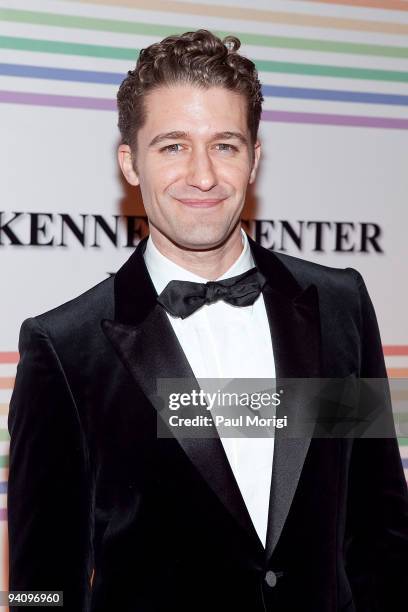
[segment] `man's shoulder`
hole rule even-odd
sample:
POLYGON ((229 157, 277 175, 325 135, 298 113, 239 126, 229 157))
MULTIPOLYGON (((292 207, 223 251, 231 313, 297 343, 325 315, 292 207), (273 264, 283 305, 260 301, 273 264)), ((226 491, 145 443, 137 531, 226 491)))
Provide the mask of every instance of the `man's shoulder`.
POLYGON ((362 276, 356 269, 349 267, 339 268, 325 265, 282 253, 274 252, 274 254, 296 281, 296 286, 300 288, 300 293, 295 292, 296 297, 300 296, 309 288, 314 287, 316 291, 320 316, 323 322, 332 330, 338 325, 343 330, 351 325, 360 328, 363 317, 370 313, 369 316, 373 316, 373 307, 362 276))
POLYGON ((94 328, 96 322, 98 325, 102 318, 113 318, 114 310, 114 275, 98 283, 72 299, 37 315, 34 318, 40 327, 47 331, 50 335, 58 337, 64 332, 72 334, 83 333, 88 328, 94 328))
POLYGON ((362 276, 358 271, 351 267, 339 268, 322 264, 298 257, 275 251, 272 252, 291 274, 301 287, 305 288, 312 284, 316 286, 320 294, 334 294, 338 295, 343 292, 350 294, 351 291, 357 295, 359 287, 364 282, 362 276))

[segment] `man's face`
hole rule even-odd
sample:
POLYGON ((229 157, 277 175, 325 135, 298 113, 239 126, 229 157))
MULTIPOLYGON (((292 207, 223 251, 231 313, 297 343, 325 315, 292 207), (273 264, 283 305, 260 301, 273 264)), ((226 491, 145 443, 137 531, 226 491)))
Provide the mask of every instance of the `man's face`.
POLYGON ((119 161, 126 179, 133 185, 140 185, 143 201, 153 238, 159 234, 182 248, 190 250, 211 249, 223 243, 237 226, 244 203, 247 184, 254 181, 260 153, 260 144, 252 145, 247 124, 245 96, 220 87, 203 89, 190 85, 176 85, 169 87, 161 87, 149 93, 145 98, 146 122, 137 134, 137 150, 135 156, 135 171, 131 164, 129 147, 122 144, 119 148, 119 161))

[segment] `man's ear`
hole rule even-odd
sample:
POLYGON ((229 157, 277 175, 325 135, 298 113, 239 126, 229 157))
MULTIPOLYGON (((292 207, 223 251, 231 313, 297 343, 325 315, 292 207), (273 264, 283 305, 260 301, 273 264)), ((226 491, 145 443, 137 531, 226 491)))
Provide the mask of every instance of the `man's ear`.
POLYGON ((253 151, 253 162, 249 180, 249 184, 252 184, 255 180, 259 163, 261 152, 261 145, 259 141, 260 140, 257 140, 254 146, 253 151))
POLYGON ((132 153, 130 146, 126 144, 120 144, 117 151, 118 159, 119 164, 121 168, 123 174, 129 184, 135 186, 139 185, 139 178, 137 173, 134 167, 132 153))

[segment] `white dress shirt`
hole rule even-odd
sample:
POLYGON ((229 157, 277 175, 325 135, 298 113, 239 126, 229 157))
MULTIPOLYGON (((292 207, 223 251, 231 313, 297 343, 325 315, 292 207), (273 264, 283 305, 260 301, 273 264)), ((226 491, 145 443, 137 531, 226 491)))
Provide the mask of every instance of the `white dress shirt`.
MULTIPOLYGON (((262 292, 252 306, 240 307, 233 306, 221 300, 212 304, 206 304, 184 319, 166 313, 196 378, 228 379, 241 378, 275 378, 275 369, 270 330, 262 292)), ((248 437, 233 438, 222 436, 221 441, 250 516, 261 541, 265 547, 273 458, 274 438, 248 437)), ((158 295, 172 279, 204 283, 209 281, 178 265, 162 254, 149 236, 144 254, 145 263, 158 295)), ((215 280, 228 278, 243 273, 255 266, 246 234, 241 228, 243 249, 239 257, 225 273, 215 280)))

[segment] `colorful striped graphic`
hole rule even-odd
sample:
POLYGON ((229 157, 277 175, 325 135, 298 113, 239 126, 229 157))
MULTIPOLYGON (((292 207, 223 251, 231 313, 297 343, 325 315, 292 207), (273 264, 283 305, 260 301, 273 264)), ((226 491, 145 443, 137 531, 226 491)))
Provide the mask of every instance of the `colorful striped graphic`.
MULTIPOLYGON (((368 20, 341 18, 337 16, 325 16, 316 14, 287 12, 260 9, 254 4, 251 8, 236 6, 211 5, 203 3, 188 4, 180 1, 160 0, 152 0, 147 4, 150 10, 160 12, 169 12, 190 15, 226 18, 247 21, 254 21, 287 25, 299 25, 307 27, 314 27, 364 30, 378 32, 405 33, 404 26, 394 23, 372 23, 368 20)), ((347 5, 352 7, 377 8, 395 11, 408 11, 406 2, 392 0, 384 2, 379 2, 367 0, 349 0, 341 1, 321 0, 322 4, 347 5)), ((138 9, 147 8, 146 0, 117 0, 116 6, 138 9)), ((112 0, 78 0, 89 4, 104 5, 112 5, 112 0)), ((269 5, 273 8, 275 2, 271 1, 269 5)), ((319 0, 311 0, 310 5, 314 2, 319 2, 319 0)))
POLYGON ((366 1, 337 3, 324 0, 288 4, 285 11, 273 9, 283 4, 271 0, 270 9, 246 8, 200 3, 171 2, 163 0, 122 0, 118 3, 102 0, 88 0, 84 2, 53 2, 53 12, 49 11, 50 3, 37 0, 31 10, 24 10, 10 0, 0 8, 0 103, 9 104, 105 111, 116 111, 116 92, 128 69, 134 66, 139 49, 169 34, 205 27, 220 35, 237 34, 243 43, 243 52, 254 60, 260 73, 265 100, 263 122, 402 130, 408 129, 408 17, 407 4, 401 1, 387 2, 366 1), (343 7, 340 18, 329 6, 337 4, 343 7), (395 11, 385 20, 382 16, 386 8, 395 11), (109 45, 104 41, 109 33, 109 45), (360 7, 357 19, 355 8, 360 7))

